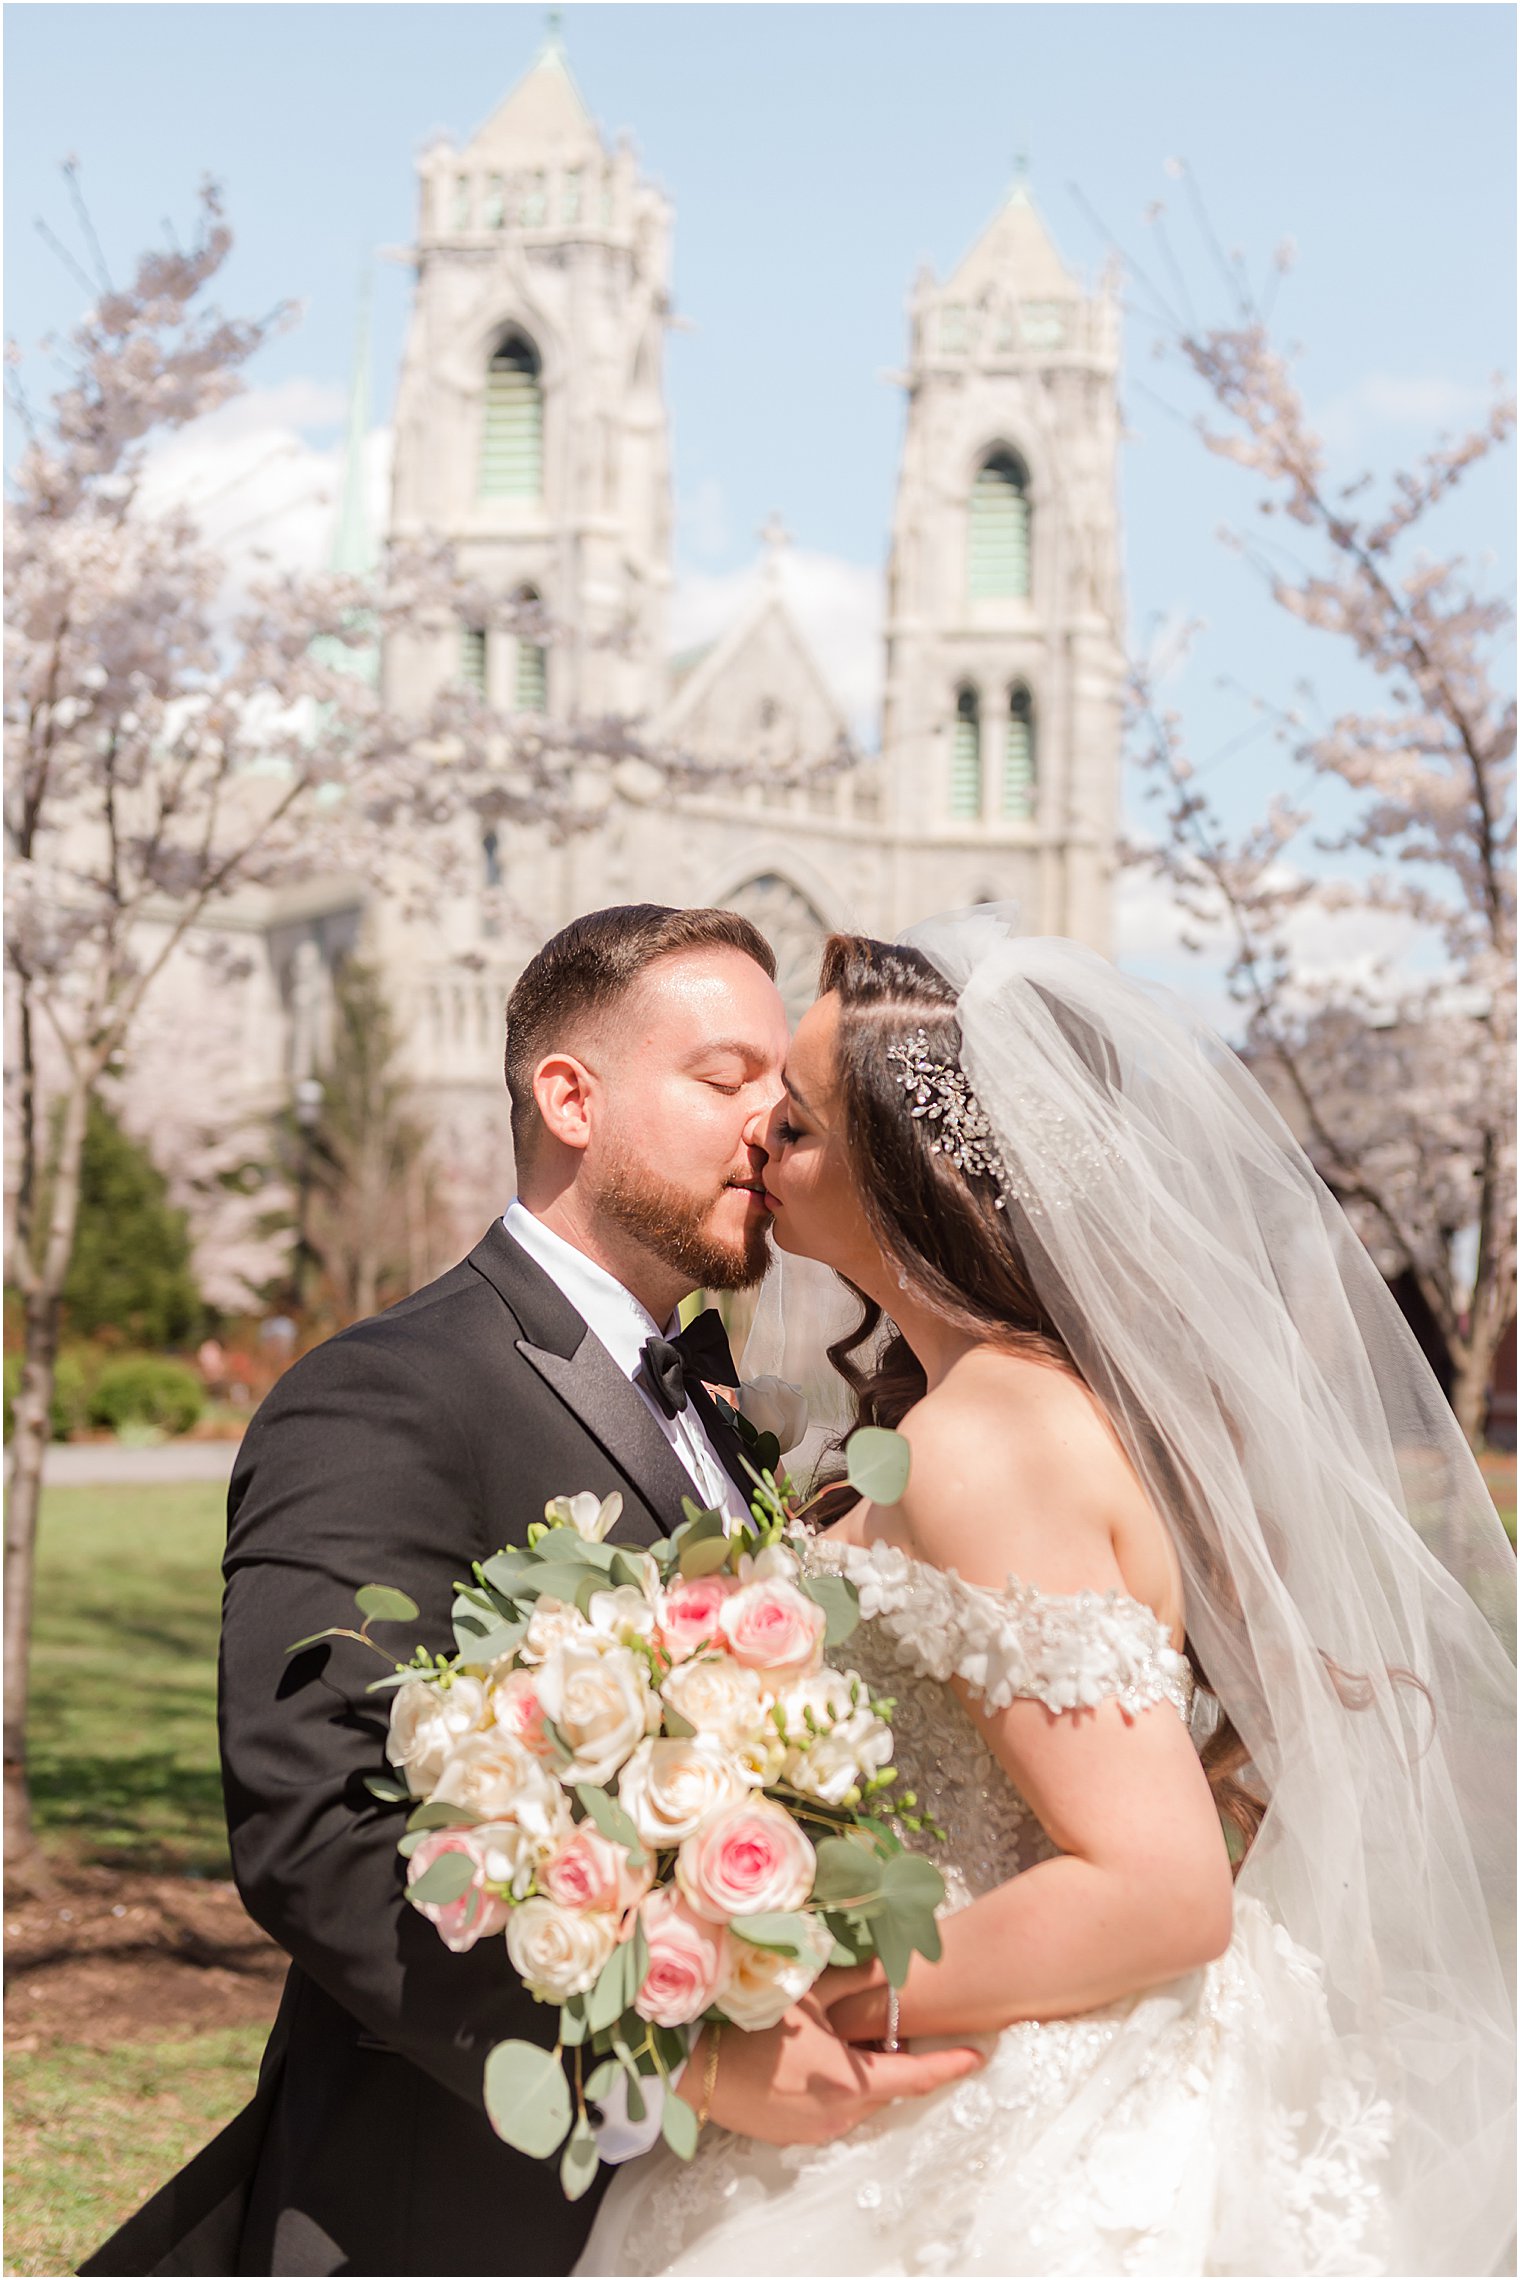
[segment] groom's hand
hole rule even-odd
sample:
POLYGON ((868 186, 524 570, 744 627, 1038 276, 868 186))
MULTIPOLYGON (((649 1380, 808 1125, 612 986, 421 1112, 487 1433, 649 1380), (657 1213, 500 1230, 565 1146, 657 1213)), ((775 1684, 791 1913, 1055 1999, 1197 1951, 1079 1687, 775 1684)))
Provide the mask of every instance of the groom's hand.
MULTIPOLYGON (((710 2118, 724 2128, 775 2144, 820 2144, 842 2136, 893 2100, 921 2096, 975 2071, 985 2062, 982 2052, 971 2048, 947 2048, 924 2054, 879 2054, 852 2047, 837 2038, 818 1999, 810 1996, 792 2008, 774 2028, 761 2032, 723 2030, 709 2111, 710 2118)), ((692 2087, 703 2080, 712 2029, 707 2029, 694 2048, 681 2084, 683 2095, 693 2103, 692 2087)))

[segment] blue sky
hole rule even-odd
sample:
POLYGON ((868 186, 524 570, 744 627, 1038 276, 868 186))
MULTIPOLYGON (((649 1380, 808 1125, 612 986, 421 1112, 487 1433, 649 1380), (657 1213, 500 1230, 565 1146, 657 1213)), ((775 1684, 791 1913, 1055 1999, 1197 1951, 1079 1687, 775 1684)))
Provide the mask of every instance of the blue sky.
MULTIPOLYGON (((954 5, 639 5, 566 6, 563 38, 589 107, 611 133, 625 128, 674 201, 676 305, 694 329, 671 334, 668 366, 684 619, 693 626, 732 606, 764 518, 779 507, 813 573, 826 662, 857 707, 868 697, 871 597, 884 558, 900 432, 904 299, 918 263, 950 267, 994 211, 1024 150, 1036 198, 1067 261, 1090 274, 1107 250, 1079 195, 1129 251, 1151 255, 1142 212, 1162 197, 1202 302, 1213 288, 1165 160, 1188 159, 1221 237, 1260 276, 1284 236, 1300 251, 1278 302, 1284 336, 1303 343, 1302 382, 1347 473, 1395 463, 1481 408, 1491 374, 1514 367, 1514 13, 1507 5, 954 5)), ((203 172, 222 182, 238 242, 220 297, 239 311, 300 299, 305 320, 260 356, 244 426, 294 434, 316 468, 335 442, 361 263, 412 233, 415 151, 440 128, 462 139, 528 65, 544 29, 541 9, 497 4, 32 4, 5 10, 7 331, 27 346, 76 317, 82 293, 36 232, 37 216, 78 245, 57 161, 76 153, 109 265, 121 272, 167 218, 184 229, 203 172)), ((1286 629, 1214 532, 1251 505, 1247 482, 1207 459, 1176 414, 1195 409, 1182 380, 1151 361, 1147 327, 1130 322, 1123 507, 1133 623, 1204 616, 1209 631, 1178 686, 1204 760, 1251 719, 1239 689, 1286 700, 1300 673, 1317 673, 1327 699, 1350 692, 1312 638, 1286 629)), ((1498 464, 1448 511, 1441 537, 1494 560, 1492 581, 1513 592, 1512 466, 1498 464)), ((376 264, 375 417, 387 418, 407 309, 408 273, 376 264)), ((1255 806, 1280 766, 1260 742, 1215 773, 1230 806, 1255 806)))

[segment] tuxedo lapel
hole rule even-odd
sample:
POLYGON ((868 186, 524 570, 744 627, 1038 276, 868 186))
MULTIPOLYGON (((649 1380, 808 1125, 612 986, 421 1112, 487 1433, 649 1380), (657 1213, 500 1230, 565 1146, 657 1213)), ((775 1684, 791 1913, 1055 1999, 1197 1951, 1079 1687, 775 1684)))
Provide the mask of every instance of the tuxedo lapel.
MULTIPOLYGON (((563 1293, 497 1221, 471 1255, 468 1263, 492 1283, 514 1316, 523 1334, 516 1341, 517 1351, 642 1494, 666 1534, 682 1521, 682 1497, 700 1501, 700 1492, 668 1442, 645 1401, 563 1293)), ((567 1481, 564 1493, 575 1493, 576 1484, 567 1481)))

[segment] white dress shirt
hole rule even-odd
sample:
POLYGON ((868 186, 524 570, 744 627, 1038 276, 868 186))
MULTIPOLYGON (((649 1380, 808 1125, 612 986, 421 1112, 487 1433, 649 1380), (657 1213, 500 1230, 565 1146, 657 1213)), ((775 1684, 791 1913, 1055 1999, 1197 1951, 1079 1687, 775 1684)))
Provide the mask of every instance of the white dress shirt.
MULTIPOLYGON (((634 1385, 691 1478, 701 1503, 736 1518, 743 1498, 717 1456, 694 1402, 670 1418, 637 1376, 644 1344, 651 1335, 673 1336, 680 1325, 677 1315, 662 1329, 642 1303, 602 1267, 542 1223, 515 1197, 503 1216, 503 1227, 556 1285, 634 1385)), ((603 2122, 594 2130, 601 2160, 614 2165, 648 2152, 660 2136, 664 2089, 657 2077, 642 2080, 645 2120, 635 2124, 626 2113, 626 2077, 619 2071, 602 2106, 603 2122)), ((672 2088, 678 2084, 685 2067, 672 2070, 672 2088)))
POLYGON ((644 1345, 651 1336, 673 1337, 680 1326, 677 1314, 662 1328, 642 1303, 601 1266, 549 1228, 515 1197, 503 1217, 503 1226, 567 1298, 636 1389, 693 1482, 699 1503, 734 1518, 745 1515, 742 1493, 718 1458, 694 1401, 676 1415, 669 1416, 637 1375, 644 1345))

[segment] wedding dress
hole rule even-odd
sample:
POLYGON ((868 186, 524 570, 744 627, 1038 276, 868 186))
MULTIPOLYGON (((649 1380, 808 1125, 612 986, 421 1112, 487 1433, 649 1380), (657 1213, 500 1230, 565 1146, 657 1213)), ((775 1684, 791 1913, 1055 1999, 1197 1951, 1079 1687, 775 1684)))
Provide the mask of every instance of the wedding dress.
MULTIPOLYGON (((1231 2274, 1370 2273, 1385 2269, 1377 2238, 1378 2178, 1389 2148, 1389 2109, 1336 2042, 1316 1961, 1253 1898, 1241 1897, 1228 1952, 1185 1978, 1073 2018, 1013 2025, 996 2037, 984 2070, 925 2099, 903 2102, 826 2148, 778 2148, 709 2128, 689 2165, 661 2149, 619 2171, 603 2203, 578 2274, 1231 2274)), ((814 1538, 807 1563, 842 1571, 859 1589, 862 1622, 843 1654, 878 1692, 894 1696, 895 1759, 904 1781, 945 1831, 943 1844, 915 1838, 945 1873, 949 1908, 963 1905, 1057 1851, 947 1684, 952 1674, 995 1709, 1026 1696, 1061 1714, 1115 1700, 1128 1716, 1190 1716, 1192 1673, 1150 1608, 1117 1592, 1056 1595, 1014 1582, 998 1594, 923 1565, 880 1543, 864 1548, 814 1538)))

